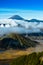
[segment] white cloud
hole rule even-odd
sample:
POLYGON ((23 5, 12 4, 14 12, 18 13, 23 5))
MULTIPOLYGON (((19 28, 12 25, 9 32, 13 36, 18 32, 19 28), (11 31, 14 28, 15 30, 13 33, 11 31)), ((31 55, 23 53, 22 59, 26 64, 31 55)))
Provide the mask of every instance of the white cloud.
MULTIPOLYGON (((12 19, 0 19, 0 24, 2 24, 2 25, 0 25, 0 27, 2 27, 4 31, 5 30, 5 28, 8 30, 9 29, 9 32, 11 32, 11 29, 13 33, 14 31, 24 32, 24 33, 30 33, 30 32, 40 32, 41 30, 40 30, 42 28, 43 29, 43 22, 26 22, 26 21, 21 21, 21 20, 19 21, 19 20, 12 20, 12 19), (22 27, 18 27, 18 24, 20 24, 22 27), (4 28, 3 24, 6 24, 4 28), (25 31, 21 31, 21 29, 25 31), (10 30, 9 28, 11 28, 10 30), (18 28, 16 29, 16 28, 18 28), (7 28, 8 28, 8 29, 7 28), (15 30, 14 30, 15 29, 15 30)), ((2 29, 0 31, 2 30, 2 29)))
POLYGON ((7 27, 17 26, 16 22, 14 20, 10 19, 0 19, 0 23, 1 25, 0 26, 3 27, 3 24, 7 24, 4 26, 7 27))

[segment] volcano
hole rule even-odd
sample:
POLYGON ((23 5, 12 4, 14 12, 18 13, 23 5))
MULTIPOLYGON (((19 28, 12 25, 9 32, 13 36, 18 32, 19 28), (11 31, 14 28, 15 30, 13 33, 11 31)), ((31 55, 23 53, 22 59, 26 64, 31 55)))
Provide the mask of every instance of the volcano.
POLYGON ((6 36, 2 38, 1 37, 0 44, 0 48, 3 49, 7 49, 11 48, 16 49, 25 49, 30 47, 34 47, 39 43, 37 42, 25 37, 25 36, 18 34, 10 34, 6 36))
POLYGON ((24 20, 24 18, 22 18, 22 17, 18 15, 15 15, 11 17, 8 19, 13 19, 20 20, 24 20))

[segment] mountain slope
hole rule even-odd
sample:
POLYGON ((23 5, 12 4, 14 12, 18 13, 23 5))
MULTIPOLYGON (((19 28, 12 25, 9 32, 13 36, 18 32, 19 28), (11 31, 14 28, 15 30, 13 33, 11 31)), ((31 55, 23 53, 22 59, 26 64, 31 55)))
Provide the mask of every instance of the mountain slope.
POLYGON ((43 56, 43 52, 39 53, 34 53, 36 52, 33 53, 29 55, 25 55, 17 58, 11 61, 10 65, 43 65, 43 59, 42 61, 43 56))
POLYGON ((14 19, 19 20, 23 20, 25 19, 19 16, 20 15, 15 15, 9 18, 10 19, 14 19))
POLYGON ((34 47, 39 43, 37 42, 32 40, 23 36, 24 35, 14 34, 10 34, 0 39, 0 48, 9 49, 9 48, 18 49, 25 49, 29 47, 34 47))

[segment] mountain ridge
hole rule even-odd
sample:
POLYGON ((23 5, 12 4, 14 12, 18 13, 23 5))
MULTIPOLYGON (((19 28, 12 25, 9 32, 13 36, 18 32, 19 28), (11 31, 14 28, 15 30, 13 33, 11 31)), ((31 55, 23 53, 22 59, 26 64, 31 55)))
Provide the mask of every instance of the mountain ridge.
POLYGON ((34 18, 29 20, 25 19, 22 17, 18 15, 13 15, 13 16, 8 19, 11 19, 22 20, 29 22, 43 22, 43 20, 34 19, 34 18))

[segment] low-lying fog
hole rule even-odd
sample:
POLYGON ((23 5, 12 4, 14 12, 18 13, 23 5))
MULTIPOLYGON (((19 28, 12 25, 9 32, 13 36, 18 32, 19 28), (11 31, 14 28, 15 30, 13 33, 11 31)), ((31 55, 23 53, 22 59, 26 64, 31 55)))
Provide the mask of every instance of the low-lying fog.
POLYGON ((35 30, 31 30, 30 28, 30 30, 23 27, 0 27, 0 36, 4 35, 2 34, 14 33, 22 34, 25 33, 30 33, 38 31, 34 29, 35 30))
POLYGON ((0 19, 0 36, 2 36, 4 34, 12 33, 16 33, 21 34, 26 33, 39 32, 43 32, 43 22, 29 22, 21 20, 17 20, 9 19, 0 19), (6 27, 4 27, 5 24, 6 27), (4 24, 4 25, 3 26, 3 24, 4 24))

